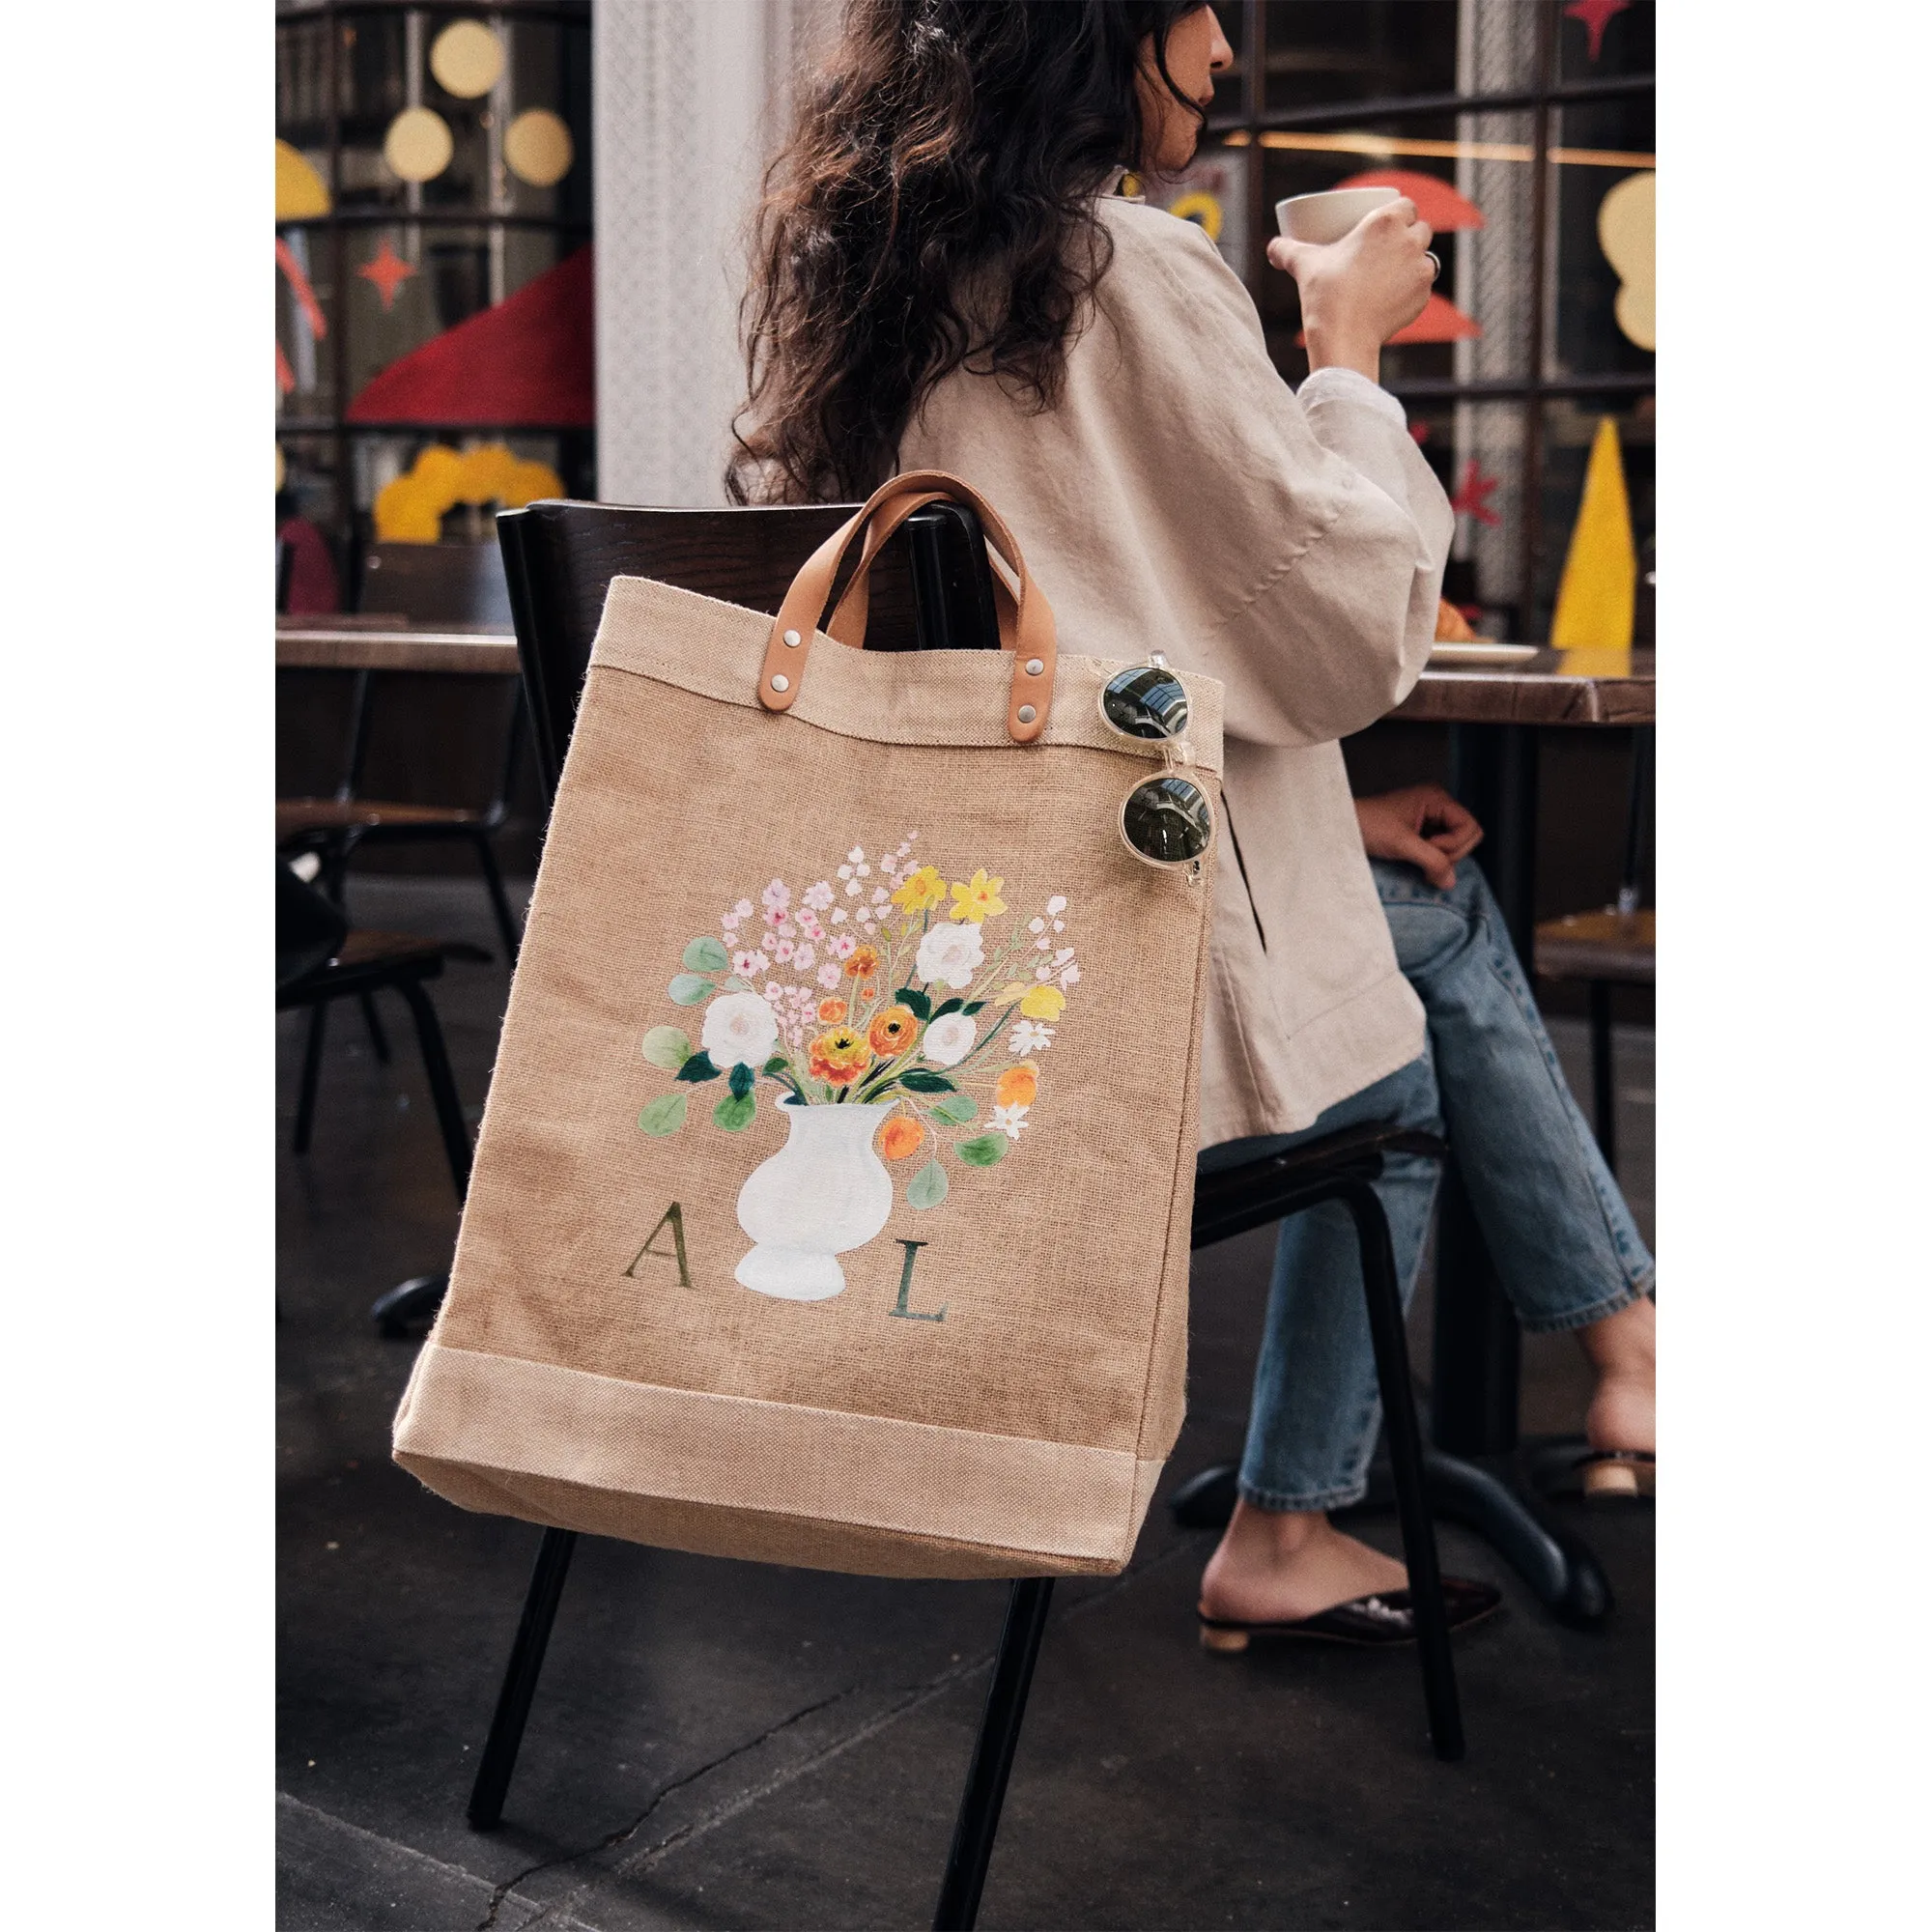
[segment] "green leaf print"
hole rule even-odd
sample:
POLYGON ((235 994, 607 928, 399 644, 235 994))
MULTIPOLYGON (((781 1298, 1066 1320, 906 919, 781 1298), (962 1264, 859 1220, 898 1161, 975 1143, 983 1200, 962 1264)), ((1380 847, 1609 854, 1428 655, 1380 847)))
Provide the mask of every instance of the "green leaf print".
POLYGON ((972 1166, 984 1168, 993 1166, 1005 1157, 1009 1144, 1007 1137, 1000 1133, 989 1133, 959 1143, 955 1150, 960 1159, 972 1166))
POLYGON ((702 1002, 716 990, 710 980, 694 974, 682 973, 673 977, 668 987, 669 999, 681 1006, 694 1006, 702 1002))
POLYGON ((684 967, 695 973, 711 974, 725 970, 729 964, 729 956, 721 941, 715 937, 705 936, 691 940, 681 956, 684 967))
POLYGON ((731 1095, 735 1098, 743 1098, 751 1094, 755 1076, 750 1065, 740 1061, 729 1069, 728 1082, 731 1095))
POLYGON ((700 1050, 692 1056, 677 1072, 676 1077, 679 1081, 695 1083, 709 1081, 721 1077, 721 1071, 711 1060, 707 1052, 700 1050))
POLYGON ((657 1138, 667 1137, 676 1132, 684 1122, 687 1111, 687 1096, 681 1094, 674 1094, 657 1098, 644 1107, 639 1118, 639 1125, 645 1134, 657 1138))
POLYGON ((909 1206, 918 1209, 934 1208, 944 1201, 949 1191, 949 1183, 940 1163, 935 1159, 916 1174, 908 1184, 906 1197, 909 1206))
POLYGON ((964 1005, 964 1001, 956 996, 946 1001, 935 1009, 930 1016, 935 1019, 946 1016, 962 1009, 964 1005))
POLYGON ((642 1055, 648 1064, 663 1070, 677 1072, 693 1055, 691 1038, 682 1030, 668 1026, 659 1026, 650 1030, 642 1039, 642 1055))
POLYGON ((961 1093, 953 1093, 934 1104, 932 1111, 934 1117, 950 1124, 962 1125, 971 1122, 977 1116, 979 1109, 978 1102, 972 1095, 961 1093))
POLYGON ((934 1017, 928 994, 906 985, 898 989, 895 996, 895 1002, 907 1008, 923 1022, 934 1017))
POLYGON ((789 1069, 790 1064, 786 1056, 780 1054, 775 1054, 767 1060, 760 1070, 766 1076, 775 1076, 789 1069))
POLYGON ((713 1121, 720 1128, 732 1132, 741 1131, 751 1123, 755 1112, 755 1099, 749 1092, 743 1094, 728 1094, 718 1103, 713 1112, 713 1121))
POLYGON ((925 1094, 950 1094, 956 1091, 954 1083, 943 1075, 923 1069, 915 1068, 898 1075, 898 1084, 910 1092, 925 1094))

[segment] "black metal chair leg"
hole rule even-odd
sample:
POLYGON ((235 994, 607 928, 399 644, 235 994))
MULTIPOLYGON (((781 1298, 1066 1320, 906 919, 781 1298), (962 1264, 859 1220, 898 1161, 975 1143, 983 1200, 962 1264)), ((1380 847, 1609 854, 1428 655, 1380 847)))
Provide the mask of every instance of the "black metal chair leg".
POLYGON ((552 1526, 544 1532, 513 1647, 468 1808, 469 1823, 480 1832, 494 1829, 499 1821, 578 1534, 552 1526))
POLYGON ((474 847, 504 950, 506 962, 514 968, 518 954, 521 937, 495 855, 490 834, 483 832, 474 837, 474 847))
POLYGON ((1595 1135, 1605 1163, 1614 1174, 1616 1166, 1615 1132, 1615 1097, 1611 1021, 1611 983, 1605 980, 1589 981, 1588 996, 1595 1135))
POLYGON ((440 1029, 432 1002, 418 980, 401 980, 396 987, 410 1006, 415 1025, 433 1100, 460 1204, 466 1199, 471 1161, 471 1148, 440 1029))
POLYGON ((1415 1411, 1399 1283, 1386 1215, 1371 1184, 1360 1180, 1348 1183, 1341 1195, 1355 1223, 1373 1345, 1384 1413, 1384 1426, 1407 1572, 1431 1737, 1438 1759, 1455 1762, 1464 1755, 1464 1742, 1436 1547, 1425 1482, 1422 1442, 1415 1411))
POLYGON ((388 1065, 391 1057, 387 1038, 372 995, 366 993, 359 996, 359 1006, 374 1054, 379 1064, 388 1065))
POLYGON ((935 1932, 970 1932, 974 1928, 1053 1589, 1053 1578, 1021 1578, 1014 1581, 982 1720, 976 1743, 933 1922, 935 1932))
POLYGON ((318 1001, 311 1007, 299 1081, 293 1147, 296 1154, 305 1154, 310 1149, 326 1030, 326 1018, 328 1002, 318 1001))

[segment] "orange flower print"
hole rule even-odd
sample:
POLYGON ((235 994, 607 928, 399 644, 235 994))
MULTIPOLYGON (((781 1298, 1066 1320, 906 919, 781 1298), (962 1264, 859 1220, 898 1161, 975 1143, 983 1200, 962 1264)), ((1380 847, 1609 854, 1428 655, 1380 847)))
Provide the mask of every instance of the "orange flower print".
POLYGON ((882 1060, 895 1058, 909 1047, 917 1034, 919 1023, 916 1015, 907 1007, 895 1005, 885 1009, 872 1021, 868 1035, 869 1045, 882 1060))
POLYGON ((916 1118, 899 1113, 888 1121, 882 1131, 879 1147, 884 1159, 895 1162, 908 1157, 922 1146, 925 1137, 924 1125, 916 1118))
POLYGON ((835 1087, 849 1087, 867 1071, 873 1056, 865 1039, 848 1028, 835 1027, 812 1040, 809 1049, 809 1067, 812 1076, 835 1087))
POLYGON ((848 1009, 845 1000, 835 997, 822 1000, 816 1008, 817 1019, 828 1025, 835 1025, 847 1017, 848 1009))
POLYGON ((1021 1064, 1012 1066, 1000 1076, 995 1092, 996 1104, 1003 1107, 1016 1106, 1027 1107, 1033 1105, 1037 1094, 1038 1074, 1031 1064, 1021 1064))
POLYGON ((864 981, 871 980, 877 974, 881 961, 877 948, 868 944, 858 945, 846 960, 845 971, 853 980, 864 981))

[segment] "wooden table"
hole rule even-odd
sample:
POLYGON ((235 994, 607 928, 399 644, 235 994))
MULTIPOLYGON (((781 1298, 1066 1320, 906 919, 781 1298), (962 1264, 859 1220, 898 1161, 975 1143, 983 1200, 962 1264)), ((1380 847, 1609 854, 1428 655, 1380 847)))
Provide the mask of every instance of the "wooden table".
POLYGON ((381 617, 370 620, 310 617, 276 621, 276 668, 390 671, 419 671, 511 675, 519 671, 515 636, 487 626, 412 625, 400 619, 381 617))

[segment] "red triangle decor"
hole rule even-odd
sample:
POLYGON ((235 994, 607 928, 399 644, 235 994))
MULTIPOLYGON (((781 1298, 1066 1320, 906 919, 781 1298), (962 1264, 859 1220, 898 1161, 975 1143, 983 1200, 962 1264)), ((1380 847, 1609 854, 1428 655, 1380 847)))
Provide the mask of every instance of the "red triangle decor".
POLYGON ((1419 217, 1438 234, 1484 227, 1486 219, 1477 206, 1441 179, 1413 170, 1386 168, 1361 172, 1336 184, 1337 189, 1376 186, 1391 186, 1413 202, 1419 217))
POLYGON ((593 250, 587 243, 500 303, 461 322, 382 371, 365 385, 347 410, 347 421, 467 424, 503 428, 526 426, 589 427, 595 423, 593 250))
POLYGON ((1415 320, 1388 339, 1392 346, 1416 343, 1439 343, 1482 336, 1481 325, 1439 294, 1431 294, 1422 312, 1415 320))

